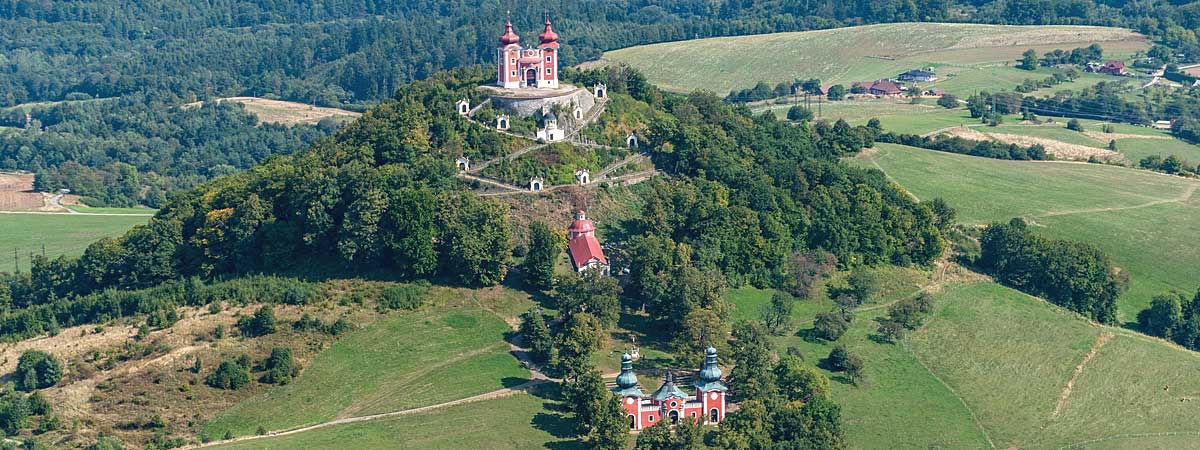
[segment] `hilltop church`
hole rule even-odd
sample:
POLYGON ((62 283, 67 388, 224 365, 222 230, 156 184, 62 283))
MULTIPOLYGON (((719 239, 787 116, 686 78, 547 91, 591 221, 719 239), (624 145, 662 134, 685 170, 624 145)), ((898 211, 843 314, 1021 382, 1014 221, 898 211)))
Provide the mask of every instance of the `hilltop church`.
POLYGON ((550 20, 546 20, 543 32, 538 35, 539 43, 536 47, 523 48, 519 43, 520 37, 514 33, 511 21, 506 23, 504 34, 500 35, 497 51, 497 85, 504 88, 513 89, 525 87, 558 89, 558 69, 559 49, 558 36, 552 29, 550 20))
POLYGON ((698 424, 708 424, 713 425, 721 423, 725 417, 727 388, 721 380, 722 372, 717 363, 716 348, 710 347, 706 349, 706 358, 691 387, 695 389, 695 393, 690 395, 681 390, 677 384, 672 372, 667 371, 662 385, 652 393, 646 396, 640 389, 637 377, 632 368, 632 357, 627 353, 622 356, 621 372, 616 380, 616 387, 612 390, 620 400, 625 411, 630 430, 641 430, 666 420, 672 425, 682 420, 689 419, 698 424))

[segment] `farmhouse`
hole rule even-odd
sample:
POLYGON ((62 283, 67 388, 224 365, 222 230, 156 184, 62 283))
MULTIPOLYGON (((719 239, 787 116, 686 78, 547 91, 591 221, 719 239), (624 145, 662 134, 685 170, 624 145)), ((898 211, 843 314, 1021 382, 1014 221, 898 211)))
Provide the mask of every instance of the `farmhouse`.
POLYGON ((569 226, 567 230, 568 248, 568 254, 574 268, 578 273, 590 269, 595 269, 601 271, 601 273, 608 274, 610 266, 598 241, 595 236, 595 228, 593 223, 588 220, 584 211, 578 210, 575 219, 569 226))
POLYGON ((910 70, 899 75, 898 78, 900 81, 921 82, 927 82, 936 81, 938 78, 934 72, 926 70, 914 69, 915 70, 910 70))
POLYGON ((901 85, 892 80, 883 79, 870 82, 855 82, 854 87, 861 87, 865 93, 877 96, 897 96, 903 93, 901 85))
POLYGON ((723 421, 726 409, 725 399, 727 388, 721 380, 722 372, 717 365, 717 356, 715 348, 709 347, 706 351, 706 358, 692 385, 696 392, 691 396, 680 389, 671 371, 667 371, 662 385, 655 391, 648 395, 644 394, 639 387, 638 379, 632 368, 632 357, 627 353, 622 356, 622 366, 613 391, 621 400, 631 430, 640 430, 665 420, 672 424, 678 423, 682 419, 691 419, 694 423, 718 424, 723 421))
POLYGON ((557 69, 559 44, 557 34, 552 30, 550 21, 546 20, 544 30, 538 37, 540 42, 537 47, 523 48, 519 43, 520 37, 514 33, 511 22, 506 22, 504 34, 500 36, 497 51, 497 85, 506 88, 532 87, 537 88, 558 88, 558 73, 557 69))
POLYGON ((1091 69, 1096 73, 1106 74, 1120 76, 1125 75, 1125 65, 1123 61, 1111 60, 1097 66, 1089 66, 1089 69, 1091 69))

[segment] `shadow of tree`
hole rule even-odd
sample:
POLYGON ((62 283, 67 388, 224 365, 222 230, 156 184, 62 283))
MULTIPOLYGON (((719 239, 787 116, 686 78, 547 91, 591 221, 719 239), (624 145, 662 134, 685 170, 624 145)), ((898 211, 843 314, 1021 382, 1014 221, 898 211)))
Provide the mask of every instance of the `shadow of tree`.
POLYGON ((521 377, 504 377, 501 381, 502 386, 506 388, 513 388, 521 385, 530 381, 530 379, 521 377))

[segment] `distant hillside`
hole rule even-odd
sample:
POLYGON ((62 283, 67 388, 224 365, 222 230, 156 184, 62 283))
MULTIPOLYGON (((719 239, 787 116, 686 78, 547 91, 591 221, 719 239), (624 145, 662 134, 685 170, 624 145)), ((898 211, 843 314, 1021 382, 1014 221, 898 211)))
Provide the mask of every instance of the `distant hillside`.
MULTIPOLYGON (((958 84, 976 83, 985 88, 1011 88, 1020 78, 1009 81, 995 75, 991 68, 1013 65, 1025 50, 1032 48, 1041 53, 1060 48, 1069 49, 1099 42, 1107 53, 1124 55, 1149 48, 1147 38, 1133 31, 1115 28, 1071 26, 1009 26, 933 23, 899 23, 816 31, 702 39, 640 46, 606 52, 603 59, 628 64, 644 72, 650 81, 668 90, 685 91, 704 89, 723 95, 731 90, 751 87, 760 80, 772 84, 816 77, 824 83, 849 83, 892 77, 906 70, 934 66, 942 78, 956 77, 958 84)), ((1016 77, 1034 75, 1012 69, 1016 77)))

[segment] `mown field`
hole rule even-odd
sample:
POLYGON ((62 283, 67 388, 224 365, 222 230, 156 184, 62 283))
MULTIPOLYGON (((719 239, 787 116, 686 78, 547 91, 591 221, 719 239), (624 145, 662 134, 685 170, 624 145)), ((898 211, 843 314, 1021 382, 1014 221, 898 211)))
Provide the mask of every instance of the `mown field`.
POLYGON ((553 406, 555 402, 530 394, 521 393, 509 397, 450 407, 426 413, 395 417, 384 420, 331 427, 294 435, 216 446, 211 448, 225 450, 317 450, 336 449, 381 450, 405 449, 420 450, 446 450, 457 449, 490 450, 529 449, 543 448, 563 450, 584 448, 575 441, 566 439, 574 433, 573 424, 547 408, 553 406))
MULTIPOLYGON (((228 433, 237 436, 252 434, 260 427, 269 430, 289 429, 339 418, 352 417, 416 408, 464 398, 521 384, 529 380, 529 373, 510 352, 504 337, 511 330, 505 320, 483 307, 474 293, 438 288, 430 298, 435 304, 422 310, 379 321, 338 341, 319 355, 293 383, 273 389, 243 402, 223 412, 203 427, 203 434, 218 440, 228 433)), ((529 308, 528 304, 518 305, 488 305, 501 311, 529 308)))
MULTIPOLYGON (((802 78, 817 78, 826 83, 847 83, 895 76, 905 70, 933 66, 944 80, 931 84, 957 94, 986 89, 1011 88, 1026 78, 1043 78, 1049 73, 1029 72, 1012 67, 1023 51, 1032 48, 1041 53, 1058 48, 1068 49, 1100 43, 1109 57, 1121 57, 1149 47, 1145 37, 1125 29, 1069 26, 996 26, 967 24, 899 23, 804 32, 715 38, 646 45, 606 52, 604 59, 629 64, 645 73, 650 81, 668 90, 685 91, 704 89, 721 94, 752 86, 760 80, 772 84, 802 78)), ((1093 83, 1102 77, 1087 76, 1077 81, 1080 85, 1093 83)))
POLYGON ((103 237, 116 237, 137 225, 144 224, 150 219, 144 216, 102 216, 63 214, 0 214, 0 261, 6 261, 0 267, 0 271, 9 271, 13 269, 13 251, 16 250, 21 260, 21 271, 29 271, 28 253, 41 254, 44 245, 46 257, 55 257, 60 255, 77 256, 90 244, 103 237))
POLYGON ((853 161, 868 167, 877 167, 902 186, 922 199, 942 197, 957 208, 960 221, 974 226, 1021 216, 1036 224, 1036 230, 1048 236, 1093 243, 1113 257, 1117 265, 1131 273, 1133 280, 1129 290, 1120 299, 1119 320, 1130 321, 1149 303, 1152 296, 1171 288, 1195 293, 1200 275, 1200 253, 1191 251, 1200 221, 1200 201, 1193 196, 1200 182, 1151 172, 1108 166, 1074 163, 1004 161, 951 154, 891 145, 880 145, 877 151, 868 152, 853 161))

